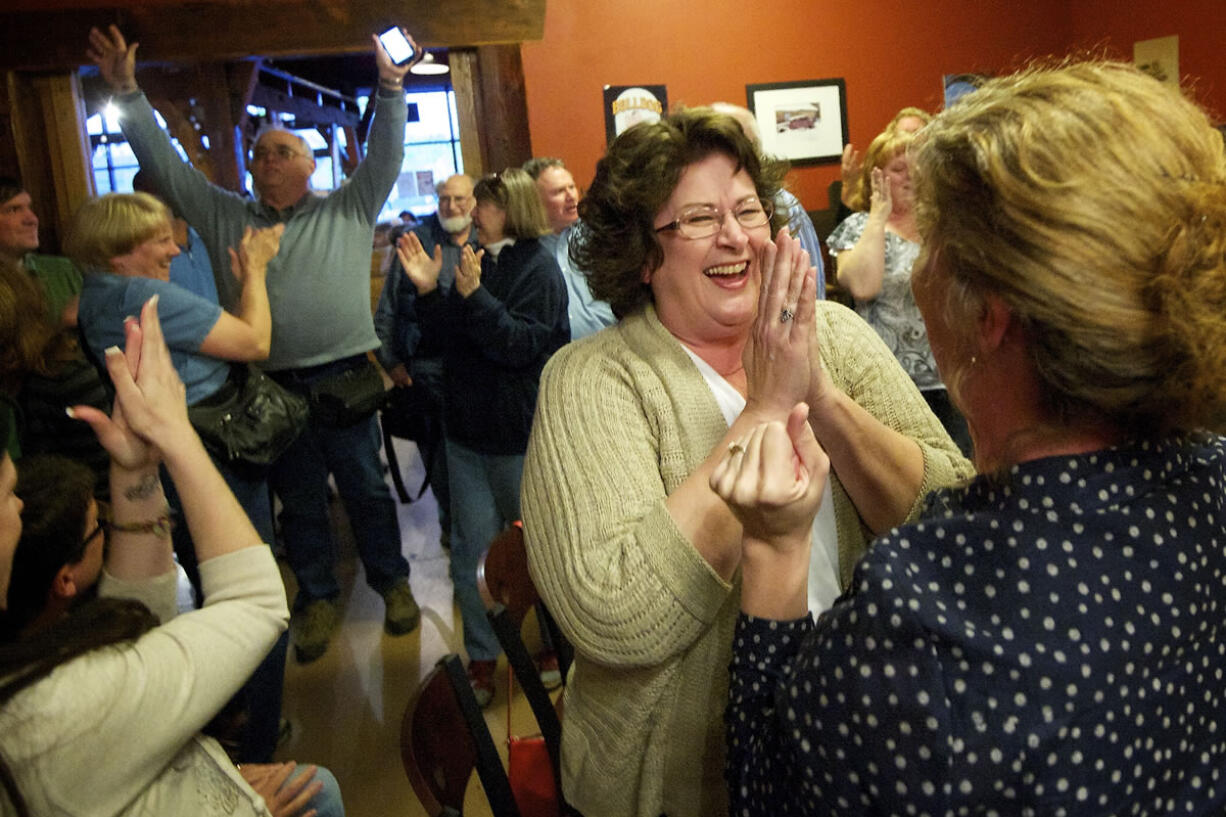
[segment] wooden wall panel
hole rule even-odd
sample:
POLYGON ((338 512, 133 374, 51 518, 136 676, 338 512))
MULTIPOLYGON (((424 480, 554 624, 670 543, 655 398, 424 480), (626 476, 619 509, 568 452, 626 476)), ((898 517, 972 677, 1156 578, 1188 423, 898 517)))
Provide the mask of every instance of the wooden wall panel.
POLYGON ((49 69, 85 64, 88 28, 117 22, 131 41, 141 42, 140 59, 151 61, 222 61, 255 55, 270 57, 362 52, 371 49, 371 34, 397 22, 407 27, 422 46, 473 46, 541 39, 544 32, 545 0, 448 0, 443 13, 435 0, 401 0, 393 5, 385 0, 235 0, 176 3, 118 0, 100 8, 98 3, 67 0, 7 0, 4 24, 0 26, 0 68, 49 69))
POLYGON ((508 167, 520 165, 532 156, 531 142, 529 135, 523 68, 518 45, 481 46, 477 51, 479 97, 482 101, 481 120, 477 123, 486 173, 500 171, 508 167))
POLYGON ((11 128, 19 173, 34 202, 41 224, 42 250, 49 252, 58 251, 65 227, 78 206, 95 192, 80 83, 76 73, 26 75, 13 72, 7 76, 8 97, 11 103, 11 128))
POLYGON ((462 159, 465 172, 474 178, 479 178, 487 171, 480 138, 481 126, 481 101, 478 86, 478 68, 476 52, 470 49, 450 51, 449 58, 453 90, 455 94, 462 159))

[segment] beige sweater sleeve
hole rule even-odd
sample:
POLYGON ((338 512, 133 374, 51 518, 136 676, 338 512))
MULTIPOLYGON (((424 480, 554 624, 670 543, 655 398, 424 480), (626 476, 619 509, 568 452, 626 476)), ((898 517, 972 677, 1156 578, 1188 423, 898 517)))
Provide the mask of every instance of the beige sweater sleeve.
MULTIPOLYGON (((818 304, 818 331, 823 364, 828 370, 835 385, 886 426, 914 440, 920 447, 924 460, 923 480, 907 517, 908 522, 917 516, 928 493, 937 488, 953 485, 971 478, 974 473, 973 465, 962 455, 915 385, 874 330, 854 312, 833 302, 823 301, 818 304)), ((844 582, 849 581, 854 560, 840 564, 844 582)), ((849 540, 848 532, 840 529, 840 543, 849 540)))
POLYGON ((539 590, 564 632, 589 659, 607 665, 656 666, 688 649, 707 631, 731 590, 676 527, 663 501, 690 472, 727 428, 697 371, 669 373, 669 366, 693 365, 675 358, 683 352, 662 348, 659 355, 632 354, 618 339, 620 328, 563 348, 545 368, 524 472, 522 506, 532 571, 539 590), (677 403, 696 406, 689 421, 677 422, 677 403))

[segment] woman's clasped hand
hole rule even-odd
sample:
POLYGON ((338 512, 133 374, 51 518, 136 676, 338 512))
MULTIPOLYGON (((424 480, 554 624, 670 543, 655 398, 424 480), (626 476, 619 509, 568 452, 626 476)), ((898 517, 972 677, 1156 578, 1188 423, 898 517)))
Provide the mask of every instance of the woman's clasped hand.
POLYGON ((782 549, 808 547, 810 526, 819 506, 830 462, 807 423, 808 406, 800 402, 789 415, 786 424, 776 421, 760 424, 745 438, 731 444, 710 477, 711 488, 726 502, 743 527, 746 549, 753 543, 763 543, 782 549))
POLYGON ((771 416, 785 414, 809 393, 811 360, 813 353, 816 290, 815 271, 801 245, 782 228, 773 242, 765 242, 758 254, 758 264, 762 277, 757 313, 748 335, 743 354, 747 383, 746 411, 771 416))

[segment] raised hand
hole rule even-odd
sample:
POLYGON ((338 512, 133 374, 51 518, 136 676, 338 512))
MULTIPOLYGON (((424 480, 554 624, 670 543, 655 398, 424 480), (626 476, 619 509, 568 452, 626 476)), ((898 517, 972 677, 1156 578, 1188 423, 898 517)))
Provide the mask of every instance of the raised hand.
POLYGON ((230 256, 232 274, 240 283, 244 283, 251 275, 259 277, 265 276, 267 265, 278 252, 285 225, 278 224, 273 226, 256 230, 250 226, 246 228, 237 251, 233 248, 227 248, 230 256))
POLYGON ((815 333, 816 270, 810 265, 808 255, 784 227, 773 242, 767 243, 759 255, 758 262, 761 272, 761 286, 757 313, 742 356, 747 378, 747 410, 764 410, 767 415, 782 416, 806 396, 810 382, 810 357, 811 340, 815 333))
POLYGON ((442 267, 442 253, 440 245, 435 245, 433 256, 427 254, 416 234, 408 230, 399 239, 396 246, 396 251, 405 274, 414 285, 419 295, 424 295, 437 288, 439 275, 442 267))
POLYGON ((411 60, 399 66, 395 64, 387 53, 377 35, 372 35, 373 44, 380 83, 390 88, 403 85, 403 79, 413 65, 421 61, 424 57, 424 52, 402 26, 401 31, 412 46, 415 53, 411 60))
POLYGON ((871 172, 871 194, 869 214, 871 218, 878 219, 882 222, 888 221, 893 209, 892 195, 889 182, 885 177, 884 171, 880 168, 874 168, 871 172))
POLYGON ((807 422, 808 406, 800 402, 789 414, 786 424, 776 421, 760 424, 745 438, 733 443, 710 476, 710 486, 728 505, 743 527, 745 537, 781 550, 807 548, 813 520, 819 506, 830 463, 807 422))
POLYGON ((138 87, 135 80, 135 55, 140 43, 128 44, 117 26, 111 24, 105 34, 97 28, 91 28, 89 35, 89 47, 86 52, 89 59, 97 65, 103 78, 114 92, 122 94, 137 91, 138 87))
POLYGON ((462 297, 467 298, 480 287, 481 271, 481 263, 485 253, 484 249, 474 252, 469 244, 462 249, 460 263, 457 269, 455 285, 457 291, 462 297))
POLYGON ((844 148, 841 159, 841 201, 850 208, 852 195, 860 183, 862 170, 862 164, 860 155, 850 142, 844 148))

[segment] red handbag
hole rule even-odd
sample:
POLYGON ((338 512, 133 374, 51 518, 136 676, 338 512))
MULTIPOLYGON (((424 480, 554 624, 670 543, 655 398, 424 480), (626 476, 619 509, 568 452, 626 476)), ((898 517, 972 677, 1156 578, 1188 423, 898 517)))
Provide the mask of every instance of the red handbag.
POLYGON ((522 817, 560 817, 560 808, 558 794, 551 762, 544 737, 540 734, 524 737, 514 737, 511 732, 511 694, 514 688, 512 671, 508 665, 508 694, 507 717, 508 752, 508 776, 513 795, 522 817))

